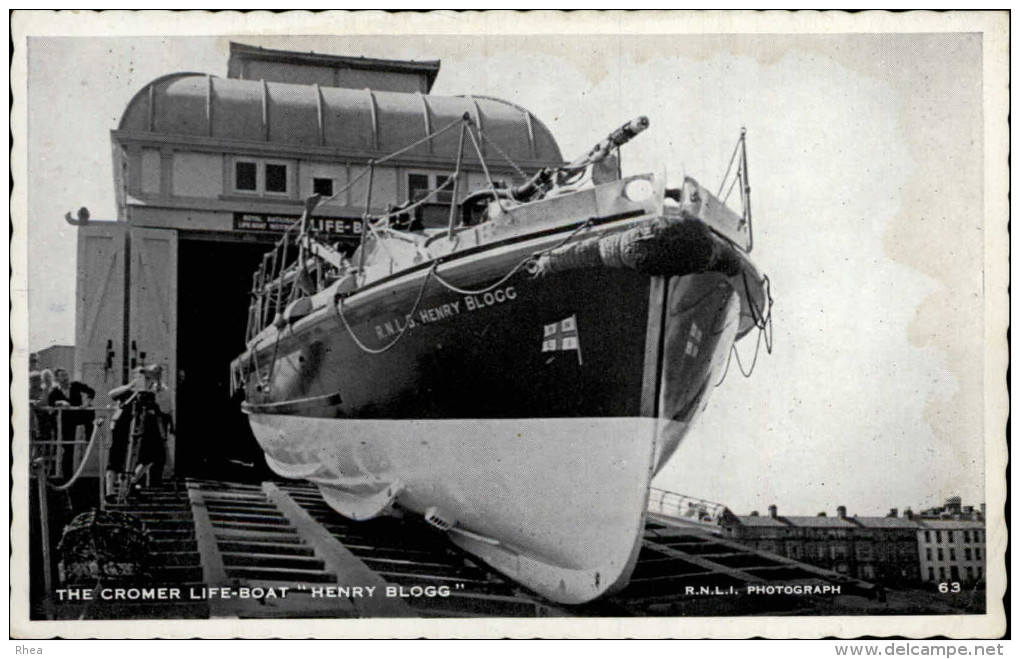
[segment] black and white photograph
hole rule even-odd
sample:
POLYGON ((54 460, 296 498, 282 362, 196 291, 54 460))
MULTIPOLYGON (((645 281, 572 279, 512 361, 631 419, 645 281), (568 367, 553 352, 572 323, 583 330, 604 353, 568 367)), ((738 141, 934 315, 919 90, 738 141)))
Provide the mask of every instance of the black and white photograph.
POLYGON ((1004 634, 1008 281, 1008 12, 560 12, 302 13, 23 11, 12 16, 12 566, 12 638, 223 637, 905 637, 996 638, 1004 634))

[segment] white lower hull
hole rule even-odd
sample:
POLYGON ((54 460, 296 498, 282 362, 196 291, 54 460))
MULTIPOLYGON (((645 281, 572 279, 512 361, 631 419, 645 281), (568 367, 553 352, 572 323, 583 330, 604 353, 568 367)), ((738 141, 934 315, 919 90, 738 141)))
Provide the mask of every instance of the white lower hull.
POLYGON ((626 584, 639 551, 650 484, 662 435, 675 442, 681 425, 644 418, 385 420, 326 419, 283 415, 250 414, 251 425, 273 469, 283 477, 307 479, 317 484, 329 504, 347 517, 364 520, 385 513, 392 504, 423 515, 429 510, 454 527, 449 534, 454 542, 513 579, 554 601, 569 604, 584 603, 626 584))

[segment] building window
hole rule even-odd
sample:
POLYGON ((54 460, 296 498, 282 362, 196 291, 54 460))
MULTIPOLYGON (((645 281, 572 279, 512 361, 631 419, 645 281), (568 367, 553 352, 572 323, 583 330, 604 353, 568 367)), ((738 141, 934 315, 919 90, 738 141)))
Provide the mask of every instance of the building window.
POLYGON ((942 535, 940 530, 936 532, 936 542, 941 544, 942 540, 942 535))
POLYGON ((950 547, 949 552, 949 557, 951 561, 955 561, 956 560, 956 556, 955 549, 950 547))
POLYGON ((329 197, 333 196, 333 178, 323 178, 315 177, 313 180, 313 194, 321 195, 324 197, 329 197))
POLYGON ((982 531, 975 531, 975 534, 976 542, 983 542, 984 540, 984 535, 982 531))
POLYGON ((933 567, 929 567, 927 568, 928 574, 928 580, 930 581, 934 581, 935 577, 934 573, 934 569, 933 567))
POLYGON ((407 178, 408 199, 413 202, 423 199, 445 183, 444 188, 431 197, 430 201, 434 203, 444 203, 449 204, 452 200, 453 183, 448 181, 448 176, 440 174, 408 173, 407 178))
POLYGON ((968 561, 972 559, 972 552, 970 547, 964 549, 964 556, 965 560, 969 560, 968 561))
POLYGON ((938 548, 937 551, 937 557, 939 561, 945 560, 944 559, 944 553, 942 548, 938 548))
POLYGON ((945 581, 946 577, 946 570, 944 567, 940 567, 939 570, 939 577, 940 581, 945 581))
POLYGON ((964 569, 966 569, 966 577, 968 582, 972 582, 974 579, 974 571, 972 567, 968 566, 964 569))
POLYGON ((412 173, 408 175, 408 196, 411 201, 417 201, 424 197, 431 188, 429 175, 412 173))
POLYGON ((235 172, 234 189, 241 191, 249 191, 254 192, 258 190, 257 179, 257 163, 248 161, 235 161, 235 172))
POLYGON ((239 158, 234 160, 233 191, 238 192, 271 195, 287 195, 290 191, 290 166, 283 162, 268 162, 260 160, 239 158))
POLYGON ((978 560, 982 560, 982 552, 981 548, 977 547, 974 550, 975 554, 975 558, 978 560))
POLYGON ((926 548, 926 559, 929 561, 933 560, 932 559, 932 550, 929 546, 929 548, 926 548))
POLYGON ((977 566, 976 570, 977 578, 980 579, 983 577, 983 569, 981 566, 977 566))
POLYGON ((286 165, 275 163, 267 163, 265 167, 265 188, 266 192, 277 193, 286 193, 288 190, 288 169, 286 165))
POLYGON ((951 565, 950 570, 951 580, 955 582, 960 580, 959 568, 955 565, 951 565))
POLYGON ((931 543, 931 536, 930 531, 926 530, 924 533, 925 538, 925 542, 931 543))
POLYGON ((970 533, 969 531, 963 531, 963 534, 964 542, 967 543, 971 542, 970 533))
POLYGON ((948 531, 947 534, 948 536, 947 541, 950 543, 954 542, 954 538, 953 531, 948 531))

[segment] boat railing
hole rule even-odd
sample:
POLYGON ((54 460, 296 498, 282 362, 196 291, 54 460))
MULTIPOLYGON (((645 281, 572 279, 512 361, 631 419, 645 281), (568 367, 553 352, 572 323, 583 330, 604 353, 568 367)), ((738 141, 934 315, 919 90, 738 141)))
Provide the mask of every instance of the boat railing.
MULTIPOLYGON (((449 204, 448 218, 444 232, 451 241, 459 230, 466 229, 458 221, 458 200, 463 169, 465 148, 470 144, 484 173, 489 195, 498 202, 509 199, 519 206, 530 200, 539 199, 554 186, 570 187, 577 184, 591 167, 619 151, 621 146, 648 127, 648 119, 642 117, 626 123, 600 142, 584 156, 558 169, 544 169, 530 177, 495 143, 476 126, 469 113, 383 158, 369 161, 361 172, 329 197, 314 195, 307 200, 301 218, 287 227, 273 249, 266 253, 253 277, 246 340, 250 341, 271 324, 279 323, 286 307, 300 297, 313 295, 346 274, 355 274, 359 286, 368 282, 366 258, 370 241, 377 245, 372 271, 376 274, 388 275, 408 264, 386 244, 393 239, 414 243, 417 251, 424 251, 432 237, 419 239, 397 224, 412 222, 414 212, 426 204, 449 204), (376 167, 458 127, 460 131, 454 171, 438 186, 382 213, 372 211, 376 167), (307 220, 315 209, 342 194, 367 177, 367 185, 360 244, 351 260, 320 239, 307 220), (524 183, 512 190, 494 180, 483 152, 482 143, 489 145, 511 165, 524 183)), ((505 213, 514 210, 501 204, 505 213)))
POLYGON ((666 213, 697 218, 745 252, 750 253, 753 248, 753 229, 747 157, 746 130, 742 128, 718 190, 714 194, 691 177, 685 175, 682 187, 666 190, 666 197, 678 202, 676 206, 666 208, 666 213), (727 204, 735 188, 739 190, 741 213, 736 212, 727 204))
POLYGON ((732 515, 726 506, 722 504, 658 488, 650 488, 647 508, 649 512, 672 518, 704 525, 720 526, 732 515))

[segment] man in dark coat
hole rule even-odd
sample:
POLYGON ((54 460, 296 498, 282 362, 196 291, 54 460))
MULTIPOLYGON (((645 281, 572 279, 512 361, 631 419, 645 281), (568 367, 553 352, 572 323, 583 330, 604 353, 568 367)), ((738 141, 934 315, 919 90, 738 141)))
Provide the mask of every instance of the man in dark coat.
MULTIPOLYGON (((73 442, 78 426, 84 426, 86 442, 91 438, 95 416, 95 412, 89 408, 95 396, 95 390, 80 381, 71 381, 68 371, 63 368, 57 368, 54 373, 55 377, 55 385, 48 393, 47 403, 50 407, 71 408, 60 412, 61 436, 63 442, 73 442)), ((65 478, 71 478, 74 470, 74 446, 66 443, 63 447, 62 473, 65 478)))

